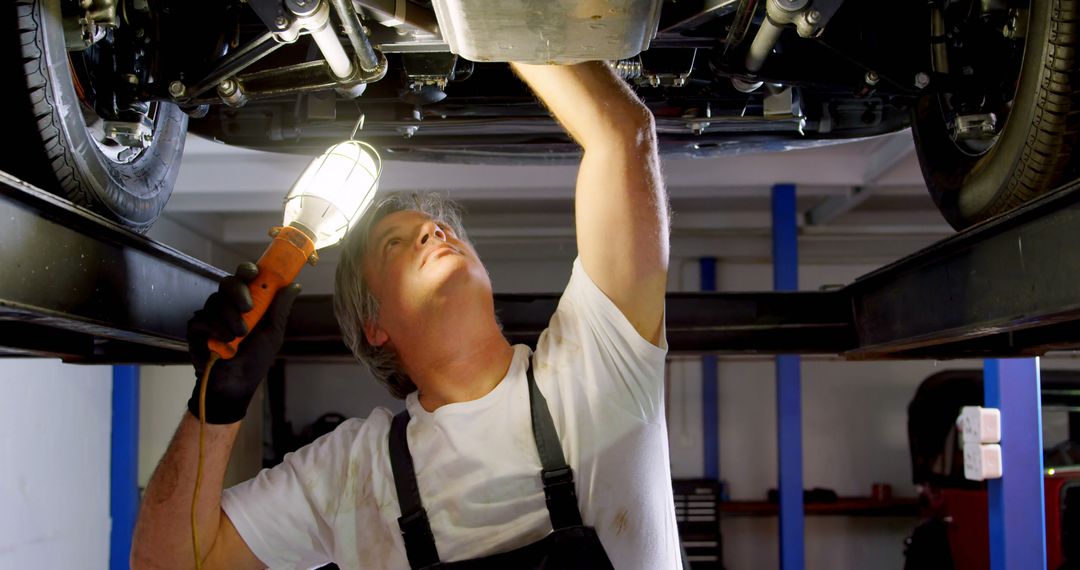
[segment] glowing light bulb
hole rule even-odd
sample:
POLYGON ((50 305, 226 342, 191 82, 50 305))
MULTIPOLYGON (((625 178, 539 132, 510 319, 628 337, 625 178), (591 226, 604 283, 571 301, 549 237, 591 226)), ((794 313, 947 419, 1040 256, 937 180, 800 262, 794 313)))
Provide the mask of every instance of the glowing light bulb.
POLYGON ((313 160, 294 185, 285 199, 283 224, 304 230, 314 241, 316 250, 338 243, 369 207, 375 195, 381 173, 382 163, 377 151, 369 144, 355 140, 348 140, 331 147, 319 157, 313 160))

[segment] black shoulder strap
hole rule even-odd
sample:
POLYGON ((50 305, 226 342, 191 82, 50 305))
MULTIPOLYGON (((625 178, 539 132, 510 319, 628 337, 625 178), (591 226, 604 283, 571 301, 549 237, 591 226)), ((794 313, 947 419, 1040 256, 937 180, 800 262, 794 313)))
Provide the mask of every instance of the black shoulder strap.
POLYGON ((434 538, 426 512, 422 505, 413 463, 408 446, 406 430, 410 419, 408 411, 404 410, 393 418, 389 441, 390 460, 399 504, 402 515, 398 520, 405 544, 407 555, 411 568, 418 569, 438 563, 439 557, 434 538))
POLYGON ((557 433, 546 400, 536 384, 531 361, 527 373, 533 434, 542 466, 541 476, 543 483, 549 516, 554 530, 575 526, 583 526, 578 506, 572 470, 565 460, 557 433))

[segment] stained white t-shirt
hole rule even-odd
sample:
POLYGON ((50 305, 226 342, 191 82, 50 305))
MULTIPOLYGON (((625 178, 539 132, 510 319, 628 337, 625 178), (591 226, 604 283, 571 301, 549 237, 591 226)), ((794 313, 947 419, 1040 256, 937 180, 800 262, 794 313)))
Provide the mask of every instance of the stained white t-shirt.
MULTIPOLYGON (((532 355, 536 380, 547 401, 566 458, 574 472, 579 507, 585 524, 594 527, 614 568, 658 570, 681 568, 673 500, 663 399, 665 341, 658 347, 645 340, 575 261, 571 279, 547 328, 540 337, 534 356, 526 345, 517 345, 507 375, 491 392, 477 400, 445 405, 430 413, 422 408, 415 392, 405 399, 411 416, 407 436, 424 508, 428 514, 441 561, 465 560, 511 550, 544 538, 552 530, 540 478, 541 466, 531 429, 526 367, 532 355)), ((342 569, 409 569, 397 520, 400 514, 389 458, 388 434, 393 413, 377 407, 366 420, 352 419, 252 479, 225 491, 221 504, 251 551, 273 569, 307 569, 335 561, 342 569)))

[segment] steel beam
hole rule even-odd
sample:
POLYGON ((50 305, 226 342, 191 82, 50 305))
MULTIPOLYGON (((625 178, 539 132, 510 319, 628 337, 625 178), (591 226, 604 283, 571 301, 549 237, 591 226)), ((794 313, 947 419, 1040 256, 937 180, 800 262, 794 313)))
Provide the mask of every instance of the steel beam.
POLYGON ((852 303, 858 348, 846 353, 851 358, 935 358, 1040 354, 1050 349, 1080 346, 1080 282, 1073 268, 1080 267, 1080 248, 1075 247, 1080 235, 1080 182, 1073 182, 1059 190, 1011 212, 942 241, 861 278, 844 289, 852 303))
MULTIPOLYGON (((769 292, 747 293, 671 293, 667 294, 666 315, 667 336, 670 352, 686 354, 776 354, 781 353, 836 354, 854 347, 853 327, 847 319, 850 301, 838 291, 786 293, 769 292)), ((298 298, 291 314, 281 354, 282 358, 300 358, 346 357, 350 354, 341 340, 340 330, 333 314, 331 295, 306 295, 298 298)), ((510 342, 534 345, 556 309, 559 299, 558 294, 496 294, 495 311, 510 342)))
POLYGON ((5 263, 5 271, 0 272, 0 338, 5 346, 14 346, 20 353, 59 357, 76 362, 122 362, 156 358, 185 359, 184 327, 191 314, 216 287, 223 272, 168 247, 131 232, 99 216, 0 172, 0 217, 5 223, 5 239, 0 240, 0 257, 5 263))
MULTIPOLYGON (((72 363, 187 363, 184 325, 226 273, 168 247, 131 232, 95 214, 0 172, 0 218, 5 220, 7 239, 0 241, 0 257, 9 267, 0 277, 0 355, 58 357, 72 363)), ((674 352, 801 352, 833 354, 852 348, 855 341, 846 298, 835 292, 788 295, 772 293, 673 294, 668 297, 668 338, 674 352)), ((282 357, 340 358, 349 356, 334 317, 330 296, 303 296, 292 313, 282 357)), ((559 297, 555 294, 496 296, 496 307, 507 334, 513 342, 534 343, 555 311, 559 297)))
MULTIPOLYGON (((827 292, 671 293, 667 300, 668 341, 673 353, 764 354, 842 354, 851 359, 945 358, 1038 355, 1048 350, 1080 347, 1080 283, 1067 268, 1080 267, 1080 183, 1074 182, 1044 197, 869 274, 841 289, 827 292)), ((100 363, 187 362, 184 323, 212 291, 225 272, 129 231, 87 211, 0 172, 0 212, 9 236, 0 243, 0 256, 10 269, 0 274, 0 355, 60 357, 69 362, 100 363)), ((304 296, 292 313, 283 358, 347 358, 328 297, 304 296)), ((558 294, 496 295, 496 307, 507 336, 514 342, 534 343, 557 307, 558 294)))

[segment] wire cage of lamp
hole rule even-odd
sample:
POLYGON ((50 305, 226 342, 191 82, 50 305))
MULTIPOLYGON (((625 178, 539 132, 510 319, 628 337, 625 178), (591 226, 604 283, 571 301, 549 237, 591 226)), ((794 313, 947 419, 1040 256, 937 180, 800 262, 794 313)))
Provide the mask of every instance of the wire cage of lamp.
POLYGON ((370 144, 353 138, 334 145, 310 163, 285 198, 283 224, 304 230, 314 240, 316 250, 335 244, 343 238, 347 232, 373 201, 382 171, 382 161, 376 149, 370 144))

